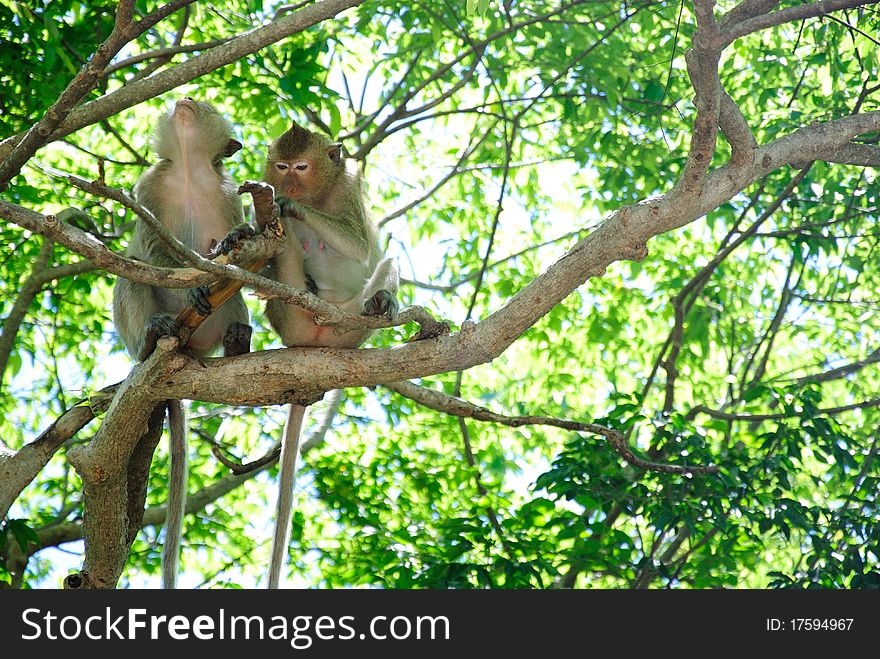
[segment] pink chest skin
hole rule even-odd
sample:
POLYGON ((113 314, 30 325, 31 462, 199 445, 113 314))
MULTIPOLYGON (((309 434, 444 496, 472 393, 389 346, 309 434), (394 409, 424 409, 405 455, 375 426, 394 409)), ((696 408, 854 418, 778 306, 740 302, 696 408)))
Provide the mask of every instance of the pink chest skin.
MULTIPOLYGON (((304 240, 302 244, 305 253, 311 253, 312 240, 304 240)), ((324 242, 319 240, 317 243, 318 253, 327 251, 328 248, 324 242)))

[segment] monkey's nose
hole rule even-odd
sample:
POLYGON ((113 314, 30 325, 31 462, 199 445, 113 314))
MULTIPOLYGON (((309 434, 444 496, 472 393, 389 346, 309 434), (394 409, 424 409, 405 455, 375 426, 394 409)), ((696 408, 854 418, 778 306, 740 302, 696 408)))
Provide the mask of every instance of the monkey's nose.
POLYGON ((185 97, 178 100, 175 105, 173 112, 173 115, 177 121, 188 122, 197 112, 198 105, 191 97, 185 97))

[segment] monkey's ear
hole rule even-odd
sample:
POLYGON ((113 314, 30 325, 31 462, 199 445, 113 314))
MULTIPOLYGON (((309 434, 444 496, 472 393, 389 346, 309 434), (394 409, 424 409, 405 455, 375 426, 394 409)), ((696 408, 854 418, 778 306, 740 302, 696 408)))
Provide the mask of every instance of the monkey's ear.
POLYGON ((222 155, 225 159, 233 155, 238 151, 243 148, 243 145, 238 141, 234 139, 230 139, 223 152, 222 155))
POLYGON ((338 165, 341 161, 342 157, 342 143, 334 143, 328 147, 327 153, 334 165, 338 165))

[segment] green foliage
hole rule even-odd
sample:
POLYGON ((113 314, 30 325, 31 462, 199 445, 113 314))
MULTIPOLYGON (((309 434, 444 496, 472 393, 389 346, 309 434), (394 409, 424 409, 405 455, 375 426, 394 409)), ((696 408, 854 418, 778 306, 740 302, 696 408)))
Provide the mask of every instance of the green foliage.
MULTIPOLYGON (((644 261, 616 263, 562 301, 496 360, 462 374, 460 397, 508 416, 540 415, 619 428, 639 454, 670 465, 718 465, 719 474, 691 475, 646 472, 630 466, 599 436, 540 425, 508 426, 441 415, 385 390, 349 391, 325 443, 305 455, 297 486, 290 577, 297 586, 406 588, 681 587, 874 588, 880 586, 878 434, 880 405, 854 406, 877 398, 880 290, 876 218, 880 192, 873 170, 816 162, 777 212, 752 228, 796 173, 778 170, 686 228, 653 239, 644 261), (669 365, 677 296, 696 281, 680 301, 683 322, 674 365, 669 365), (743 241, 712 267, 713 259, 741 237, 743 241)), ((179 92, 210 100, 229 118, 245 148, 228 163, 236 180, 261 177, 265 144, 290 122, 313 119, 363 160, 375 219, 422 200, 382 227, 406 279, 401 303, 424 305, 453 324, 490 315, 585 236, 609 212, 672 188, 684 164, 694 111, 683 56, 694 30, 688 2, 678 31, 680 3, 584 2, 558 13, 558 1, 370 2, 40 150, 3 198, 47 214, 72 205, 86 211, 110 249, 124 250, 134 219, 113 203, 78 192, 50 172, 61 171, 130 189, 142 171, 151 122, 179 92), (388 135, 370 139, 399 106, 388 135)), ((763 144, 810 123, 878 109, 876 92, 862 94, 878 74, 876 11, 849 15, 857 31, 831 19, 784 25, 734 42, 721 65, 722 82, 763 144)), ((0 439, 17 450, 82 397, 126 376, 128 365, 109 312, 114 277, 93 270, 52 282, 29 305, 1 381, 0 439)), ((25 130, 44 113, 112 26, 115 3, 20 3, 0 6, 0 129, 4 137, 25 130)), ((184 584, 234 588, 259 583, 267 562, 276 471, 271 468, 186 518, 184 584)), ((21 545, 52 524, 81 521, 81 485, 61 449, 15 504, 0 541, 21 545)), ((193 403, 194 427, 245 462, 269 452, 284 422, 281 409, 243 410, 193 403)), ((8 318, 44 240, 8 223, 0 227, 0 318, 8 318)), ((242 33, 270 16, 275 9, 244 2, 193 6, 184 43, 196 43, 242 33)), ((122 585, 157 584, 162 533, 148 526, 135 541, 122 585)), ((189 492, 199 492, 229 475, 204 441, 193 441, 189 492)), ((24 584, 55 587, 70 564, 45 550, 31 559, 24 584)), ((140 39, 118 59, 174 43, 177 15, 140 39)), ((163 442, 156 453, 146 506, 164 505, 168 463, 163 442)), ((253 298, 256 349, 280 346, 253 298)), ((150 64, 144 61, 111 74, 100 91, 119 88, 150 64)), ((371 346, 399 345, 414 332, 408 327, 374 333, 371 346)), ((448 394, 458 391, 455 374, 440 374, 420 384, 448 394)), ((49 263, 57 267, 81 258, 56 244, 49 263)), ((721 136, 716 166, 730 154, 721 136)), ((88 441, 89 427, 72 441, 88 441)), ((0 563, 0 581, 12 581, 0 563)))

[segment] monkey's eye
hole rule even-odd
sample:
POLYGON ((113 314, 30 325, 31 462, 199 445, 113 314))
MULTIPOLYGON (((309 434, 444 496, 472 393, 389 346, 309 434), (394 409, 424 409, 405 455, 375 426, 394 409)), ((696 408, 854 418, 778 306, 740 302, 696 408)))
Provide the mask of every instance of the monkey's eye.
POLYGON ((299 171, 306 171, 309 167, 308 163, 301 162, 296 164, 295 163, 294 168, 299 171))
POLYGON ((289 169, 289 165, 285 163, 279 162, 275 164, 277 169, 281 171, 285 171, 289 169))

